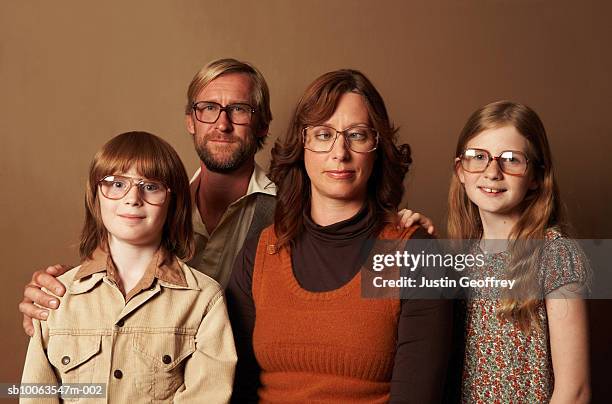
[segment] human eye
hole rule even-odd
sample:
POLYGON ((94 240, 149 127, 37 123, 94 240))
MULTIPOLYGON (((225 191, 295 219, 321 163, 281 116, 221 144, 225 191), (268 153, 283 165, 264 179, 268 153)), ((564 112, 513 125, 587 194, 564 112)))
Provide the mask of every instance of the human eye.
POLYGON ((158 192, 162 190, 162 185, 156 182, 143 182, 142 187, 142 189, 146 192, 151 193, 158 192))
POLYGON ((467 149, 464 154, 465 159, 473 160, 478 161, 485 160, 489 159, 485 151, 476 149, 467 149))
POLYGON ((509 152, 506 152, 502 153, 501 158, 506 162, 510 164, 517 165, 518 165, 522 164, 526 162, 526 157, 522 156, 520 153, 508 151, 509 152))
POLYGON ((488 159, 488 158, 487 154, 482 151, 475 151, 475 153, 470 157, 475 160, 484 160, 488 159))
POLYGON ((330 128, 322 127, 318 127, 313 130, 313 132, 315 139, 322 141, 328 141, 332 139, 333 138, 333 134, 331 129, 330 128))
POLYGON ((240 114, 246 114, 248 111, 248 106, 243 104, 233 104, 228 107, 232 112, 240 114))
POLYGON ((360 127, 356 127, 354 128, 350 128, 345 131, 346 135, 350 141, 363 141, 368 139, 370 134, 370 132, 368 128, 360 127))
POLYGON ((217 104, 208 102, 200 102, 196 104, 196 108, 201 111, 215 111, 219 108, 217 104))
POLYGON ((105 178, 104 181, 109 187, 119 190, 126 188, 128 185, 126 180, 122 178, 114 176, 112 176, 105 178))

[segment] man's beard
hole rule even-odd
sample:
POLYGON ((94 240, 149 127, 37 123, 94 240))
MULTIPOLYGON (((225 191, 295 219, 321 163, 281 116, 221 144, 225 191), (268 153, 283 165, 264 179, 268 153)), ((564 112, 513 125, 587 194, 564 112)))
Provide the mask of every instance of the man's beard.
MULTIPOLYGON (((243 163, 251 158, 255 154, 256 150, 255 141, 250 134, 248 140, 245 141, 240 138, 234 138, 239 147, 235 148, 229 155, 223 152, 219 152, 215 153, 209 146, 206 138, 200 141, 197 140, 197 135, 194 139, 197 154, 208 170, 219 173, 230 173, 241 167, 243 163)), ((228 143, 229 148, 234 144, 228 143)))

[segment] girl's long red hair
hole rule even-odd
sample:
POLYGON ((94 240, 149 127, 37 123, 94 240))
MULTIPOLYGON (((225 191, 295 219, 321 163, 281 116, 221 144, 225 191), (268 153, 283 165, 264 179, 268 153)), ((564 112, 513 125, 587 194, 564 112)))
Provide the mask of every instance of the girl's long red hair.
MULTIPOLYGON (((533 190, 529 190, 521 205, 522 211, 520 218, 510 233, 508 277, 516 280, 516 286, 505 295, 500 304, 498 317, 513 321, 523 330, 531 328, 537 315, 537 309, 541 301, 541 291, 539 285, 539 266, 542 244, 547 228, 558 227, 563 233, 567 233, 564 211, 555 177, 551 153, 544 125, 536 113, 531 108, 519 103, 508 101, 498 101, 480 108, 471 115, 460 134, 455 154, 458 158, 464 150, 469 140, 485 130, 510 125, 528 140, 530 161, 527 175, 532 175, 538 186, 533 190)), ((478 240, 482 237, 483 230, 478 208, 468 197, 456 171, 462 169, 457 161, 451 182, 448 200, 448 234, 451 239, 478 240)))

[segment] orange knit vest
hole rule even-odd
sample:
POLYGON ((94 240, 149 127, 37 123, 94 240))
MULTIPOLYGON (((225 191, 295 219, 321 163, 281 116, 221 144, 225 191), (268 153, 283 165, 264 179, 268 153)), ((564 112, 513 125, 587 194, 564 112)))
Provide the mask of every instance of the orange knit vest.
MULTIPOLYGON (((252 289, 256 312, 256 318, 253 339, 254 350, 261 369, 261 386, 258 392, 261 402, 284 403, 383 403, 389 401, 390 383, 396 350, 397 330, 400 308, 400 299, 365 299, 361 297, 362 271, 341 288, 326 292, 309 292, 300 286, 293 273, 290 252, 286 249, 275 251, 276 238, 272 226, 264 230, 259 239, 254 268, 252 289)), ((418 227, 396 231, 394 227, 388 224, 380 235, 380 239, 408 239, 418 227)))

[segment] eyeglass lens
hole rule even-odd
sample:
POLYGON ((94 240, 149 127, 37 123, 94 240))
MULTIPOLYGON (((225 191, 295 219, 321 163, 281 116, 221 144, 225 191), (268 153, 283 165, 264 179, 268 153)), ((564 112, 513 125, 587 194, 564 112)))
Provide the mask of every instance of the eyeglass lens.
POLYGON ((100 181, 100 190, 105 197, 116 200, 121 199, 128 193, 132 186, 137 186, 143 199, 148 203, 154 205, 160 205, 164 203, 167 195, 168 190, 166 186, 160 182, 156 181, 137 179, 114 175, 116 176, 107 176, 100 181))
POLYGON ((516 151, 504 151, 497 157, 492 157, 488 151, 480 149, 467 149, 463 154, 461 160, 463 168, 469 172, 484 172, 492 160, 497 160, 497 161, 502 172, 513 175, 521 175, 525 173, 527 169, 527 165, 528 161, 527 157, 524 153, 516 151))
POLYGON ((340 133, 344 136, 344 140, 352 151, 364 153, 375 150, 377 145, 377 132, 372 128, 364 126, 356 126, 348 128, 342 131, 337 131, 336 129, 326 126, 315 126, 305 128, 305 147, 310 150, 317 152, 330 152, 340 133))
POLYGON ((201 122, 206 123, 213 123, 217 121, 222 111, 225 111, 228 115, 229 120, 234 124, 241 125, 249 124, 251 120, 253 109, 250 105, 240 103, 230 104, 224 107, 217 103, 201 101, 194 104, 193 108, 195 112, 196 119, 201 122))

